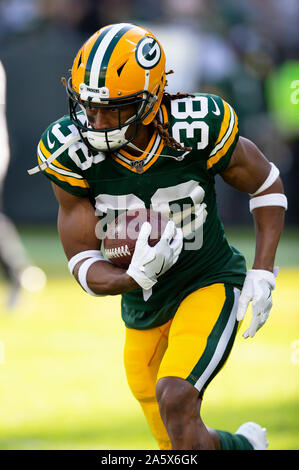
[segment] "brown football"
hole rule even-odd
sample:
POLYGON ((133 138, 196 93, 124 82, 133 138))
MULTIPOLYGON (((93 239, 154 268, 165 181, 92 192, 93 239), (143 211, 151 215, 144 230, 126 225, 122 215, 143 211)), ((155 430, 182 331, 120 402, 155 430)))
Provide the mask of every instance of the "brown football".
POLYGON ((150 222, 152 228, 148 242, 150 246, 154 246, 159 241, 169 219, 160 213, 149 209, 141 208, 134 210, 129 210, 124 212, 108 225, 104 240, 104 247, 107 258, 117 266, 126 269, 129 267, 134 251, 137 238, 142 224, 146 221, 150 222))

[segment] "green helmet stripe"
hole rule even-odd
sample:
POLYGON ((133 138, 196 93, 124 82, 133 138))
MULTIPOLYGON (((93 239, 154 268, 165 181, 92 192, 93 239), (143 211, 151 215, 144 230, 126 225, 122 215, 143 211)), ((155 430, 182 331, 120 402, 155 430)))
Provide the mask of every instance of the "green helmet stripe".
POLYGON ((104 29, 95 42, 92 48, 88 58, 85 73, 84 79, 84 83, 89 86, 91 68, 97 50, 107 33, 111 30, 113 26, 111 26, 104 29))
POLYGON ((102 87, 105 86, 105 82, 107 69, 110 58, 115 47, 118 42, 125 33, 132 28, 132 24, 126 24, 128 25, 124 26, 121 30, 116 33, 114 37, 111 41, 107 48, 103 58, 102 61, 99 76, 98 87, 102 87))
POLYGON ((120 39, 129 29, 133 28, 133 25, 125 23, 121 23, 119 24, 112 25, 104 29, 95 42, 88 57, 84 80, 85 84, 91 87, 101 87, 105 86, 105 78, 108 64, 113 51, 116 45, 120 39))

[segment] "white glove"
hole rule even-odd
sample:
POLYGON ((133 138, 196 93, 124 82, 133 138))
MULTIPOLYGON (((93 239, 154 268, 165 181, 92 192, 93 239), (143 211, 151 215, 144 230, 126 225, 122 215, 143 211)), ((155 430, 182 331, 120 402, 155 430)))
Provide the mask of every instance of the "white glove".
POLYGON ((142 226, 136 242, 134 253, 130 264, 127 273, 130 276, 145 290, 149 290, 157 281, 157 277, 165 273, 172 265, 176 263, 183 246, 183 236, 181 228, 176 228, 173 221, 169 221, 166 226, 164 231, 158 243, 152 247, 147 243, 152 229, 150 222, 144 222, 142 226))
POLYGON ((237 320, 241 321, 244 317, 250 301, 252 301, 252 319, 249 327, 243 335, 244 338, 253 337, 258 330, 264 325, 269 315, 272 305, 272 297, 271 292, 275 287, 275 278, 278 272, 278 268, 274 268, 274 274, 267 270, 253 269, 247 272, 245 280, 239 300, 237 314, 237 320))

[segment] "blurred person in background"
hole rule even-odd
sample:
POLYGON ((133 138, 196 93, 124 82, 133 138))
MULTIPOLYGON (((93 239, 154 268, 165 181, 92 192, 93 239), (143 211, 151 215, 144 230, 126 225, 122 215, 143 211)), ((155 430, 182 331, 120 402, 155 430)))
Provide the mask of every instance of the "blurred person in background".
POLYGON ((126 326, 125 363, 128 382, 134 395, 139 401, 160 449, 201 449, 242 450, 267 449, 266 431, 255 423, 244 423, 235 433, 209 429, 201 420, 200 409, 205 389, 227 360, 240 324, 251 301, 253 318, 243 337, 253 337, 266 321, 272 306, 271 292, 275 287, 274 259, 283 224, 287 202, 278 170, 251 141, 239 136, 237 116, 232 107, 217 95, 179 93, 172 95, 164 91, 166 82, 165 55, 158 41, 149 31, 131 24, 122 23, 105 26, 86 41, 75 58, 69 80, 64 80, 69 99, 70 114, 52 123, 44 132, 38 146, 38 166, 30 171, 30 175, 42 170, 50 180, 59 205, 58 225, 60 238, 67 257, 70 271, 86 293, 97 296, 122 294, 122 317, 126 326), (102 256, 97 235, 98 218, 106 213, 152 206, 170 216, 171 203, 191 199, 191 211, 194 215, 195 226, 185 221, 185 210, 177 227, 170 220, 157 246, 151 248, 147 242, 151 228, 149 223, 142 225, 131 262, 127 270, 115 266, 102 256), (250 195, 250 211, 254 217, 256 232, 256 249, 253 267, 247 271, 243 255, 227 243, 217 212, 214 185, 216 175, 220 175, 228 185, 250 195), (183 234, 185 241, 199 235, 200 243, 188 250, 182 240, 183 234))
MULTIPOLYGON (((37 280, 36 275, 43 273, 40 269, 32 266, 17 230, 12 220, 4 213, 3 204, 3 192, 6 175, 10 160, 10 154, 9 139, 6 118, 6 76, 4 68, 0 60, 0 155, 0 263, 6 280, 9 286, 9 293, 6 304, 8 309, 14 308, 18 300, 23 281, 25 280, 25 286, 29 279, 33 283, 37 280)), ((28 286, 30 290, 35 290, 35 286, 28 286)))

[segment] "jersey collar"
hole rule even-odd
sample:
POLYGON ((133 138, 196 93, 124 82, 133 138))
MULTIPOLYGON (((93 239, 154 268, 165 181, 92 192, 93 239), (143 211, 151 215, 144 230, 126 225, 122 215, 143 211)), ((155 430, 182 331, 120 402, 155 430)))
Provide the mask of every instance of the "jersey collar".
MULTIPOLYGON (((158 158, 162 152, 164 145, 164 143, 157 131, 155 130, 146 148, 142 154, 138 157, 132 155, 128 152, 123 149, 121 149, 111 155, 114 160, 131 171, 137 173, 142 173, 152 166, 158 158)), ((158 112, 160 120, 163 124, 168 122, 168 117, 166 107, 162 104, 158 112)))

